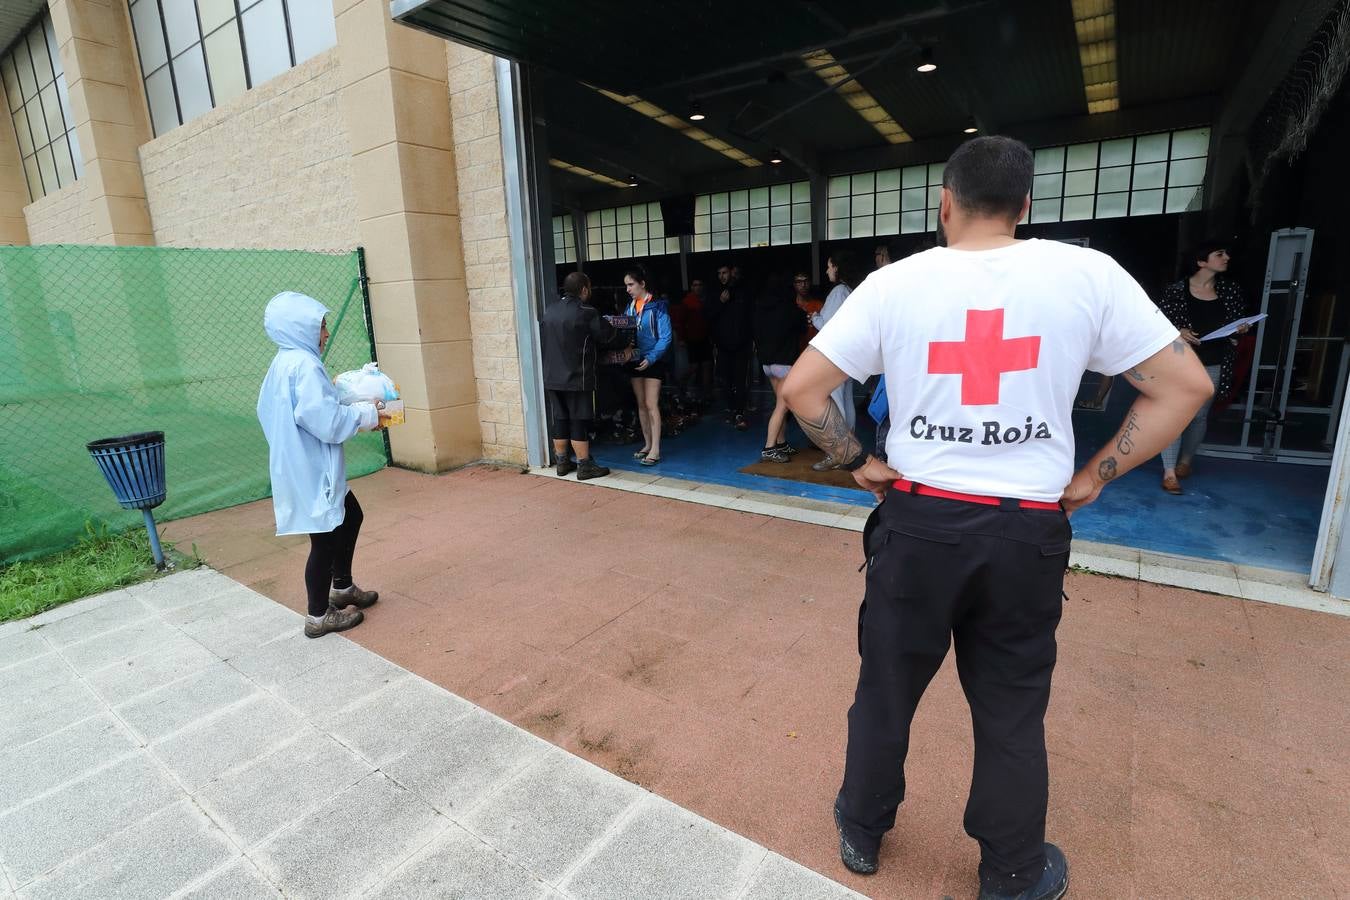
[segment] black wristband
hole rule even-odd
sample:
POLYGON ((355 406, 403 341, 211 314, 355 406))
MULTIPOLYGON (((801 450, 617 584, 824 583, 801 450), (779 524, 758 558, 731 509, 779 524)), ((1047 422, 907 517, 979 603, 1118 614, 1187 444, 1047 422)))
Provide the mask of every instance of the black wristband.
POLYGON ((855 459, 849 462, 840 463, 838 468, 844 471, 853 472, 863 467, 869 458, 869 454, 865 452, 861 452, 855 459))

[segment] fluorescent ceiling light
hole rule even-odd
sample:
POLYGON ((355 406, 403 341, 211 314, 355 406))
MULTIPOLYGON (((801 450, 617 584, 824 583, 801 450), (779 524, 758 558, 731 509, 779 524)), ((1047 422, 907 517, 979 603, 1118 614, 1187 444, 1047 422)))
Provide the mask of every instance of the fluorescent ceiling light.
POLYGON ((592 86, 597 92, 697 142, 747 167, 759 167, 763 163, 738 149, 652 103, 636 95, 622 95, 592 86))
POLYGON ((836 93, 891 144, 905 143, 914 140, 905 131, 856 79, 850 80, 850 73, 828 51, 823 49, 803 54, 802 59, 812 71, 828 85, 838 86, 836 93))
POLYGON ((1083 76, 1085 95, 1090 115, 1119 109, 1116 28, 1114 0, 1071 0, 1083 76))
POLYGON ((548 163, 554 167, 595 181, 612 187, 627 188, 631 186, 627 183, 570 163, 552 157, 548 163))

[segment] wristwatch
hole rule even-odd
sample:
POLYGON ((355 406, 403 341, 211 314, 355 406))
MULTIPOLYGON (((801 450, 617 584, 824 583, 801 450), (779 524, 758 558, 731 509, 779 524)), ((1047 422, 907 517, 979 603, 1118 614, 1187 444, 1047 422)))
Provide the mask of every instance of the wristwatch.
POLYGON ((861 451, 855 459, 849 462, 844 462, 839 464, 838 468, 844 471, 853 472, 863 467, 869 458, 869 454, 861 451))

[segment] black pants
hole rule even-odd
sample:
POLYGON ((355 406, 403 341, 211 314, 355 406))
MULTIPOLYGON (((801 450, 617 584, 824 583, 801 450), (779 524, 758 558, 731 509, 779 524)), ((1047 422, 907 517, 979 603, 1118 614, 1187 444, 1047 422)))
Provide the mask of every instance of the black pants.
POLYGON ((329 607, 329 591, 331 586, 347 587, 351 584, 354 550, 363 518, 361 507, 352 493, 348 492, 345 498, 345 517, 343 523, 330 532, 310 534, 311 548, 305 571, 305 578, 308 597, 308 611, 311 616, 323 616, 329 607))
POLYGON ((739 349, 718 348, 716 365, 718 377, 723 387, 724 399, 728 409, 734 414, 744 414, 748 396, 750 360, 753 348, 747 346, 739 349))
POLYGON ((1056 657, 1055 633, 1062 611, 1062 591, 1072 531, 1062 511, 1021 510, 1007 500, 1002 508, 901 493, 892 489, 869 530, 866 593, 859 615, 860 677, 850 712, 846 769, 839 800, 844 821, 876 842, 892 827, 906 788, 903 771, 912 719, 926 687, 941 665, 954 638, 959 677, 971 710, 975 746, 974 772, 963 825, 981 846, 981 883, 1001 893, 1016 893, 1032 885, 1044 866, 1043 846, 1048 795, 1048 770, 1043 725, 1056 657))
POLYGON ((566 440, 588 442, 595 413, 594 393, 590 391, 567 391, 550 389, 546 391, 551 422, 550 429, 550 437, 554 440, 566 440))

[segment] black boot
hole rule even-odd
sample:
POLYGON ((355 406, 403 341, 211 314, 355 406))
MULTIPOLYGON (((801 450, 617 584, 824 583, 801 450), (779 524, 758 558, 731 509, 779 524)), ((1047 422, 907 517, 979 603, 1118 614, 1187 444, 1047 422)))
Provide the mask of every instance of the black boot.
POLYGON ((560 477, 564 477, 577 469, 577 464, 572 461, 569 456, 563 456, 558 458, 556 465, 556 474, 560 477))
POLYGON ((583 481, 606 476, 610 474, 610 469, 597 464, 593 457, 589 457, 579 460, 577 467, 577 481, 583 481))

